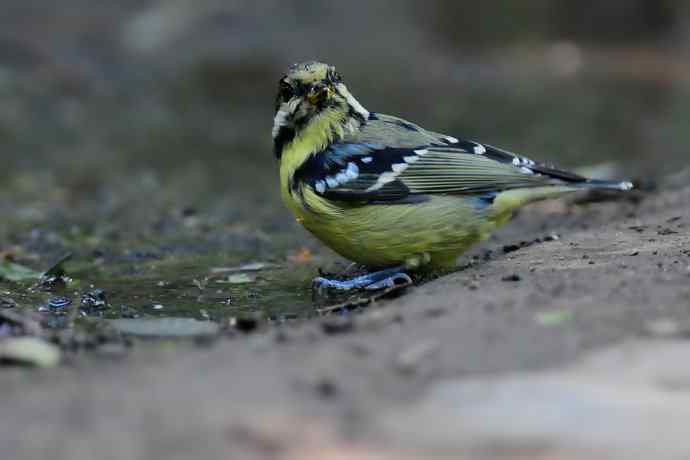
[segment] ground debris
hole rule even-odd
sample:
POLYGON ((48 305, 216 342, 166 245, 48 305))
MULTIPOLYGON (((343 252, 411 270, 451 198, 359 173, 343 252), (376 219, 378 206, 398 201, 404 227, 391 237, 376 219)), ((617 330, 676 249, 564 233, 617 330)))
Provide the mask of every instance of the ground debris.
POLYGON ((22 335, 37 336, 43 334, 43 329, 40 318, 33 317, 33 315, 6 309, 4 310, 0 310, 0 324, 6 323, 19 328, 22 335))
POLYGON ((36 367, 47 368, 56 366, 60 361, 61 354, 60 350, 57 346, 38 337, 13 337, 0 340, 0 362, 27 365, 36 367))
POLYGON ((95 289, 90 291, 82 293, 80 299, 80 308, 87 314, 91 314, 95 312, 103 310, 107 308, 107 299, 106 292, 101 289, 95 289))
POLYGON ((50 290, 56 288, 62 288, 72 281, 70 277, 68 277, 64 264, 72 258, 72 253, 67 253, 50 266, 40 277, 39 284, 42 288, 50 290))
POLYGON ((8 297, 0 297, 0 308, 13 308, 17 307, 18 304, 12 299, 8 297))
POLYGON ((210 274, 222 274, 226 273, 247 272, 278 268, 280 266, 272 263, 264 262, 251 262, 243 265, 232 267, 214 267, 210 269, 210 274))
POLYGON ((210 336, 216 335, 220 329, 219 324, 208 321, 201 321, 190 318, 171 318, 143 319, 120 319, 108 320, 108 323, 120 333, 127 335, 142 337, 174 337, 178 338, 187 337, 210 336))
POLYGON ((340 334, 349 332, 354 329, 354 323, 353 319, 349 316, 331 316, 321 321, 321 327, 324 333, 328 335, 340 334))
POLYGON ((541 237, 539 237, 529 241, 521 241, 518 243, 507 244, 502 247, 503 252, 507 254, 536 244, 553 241, 558 241, 560 238, 558 234, 554 233, 541 237))
POLYGON ((394 360, 394 367, 400 372, 406 374, 412 374, 417 372, 424 360, 428 359, 440 349, 440 345, 438 341, 431 339, 429 340, 421 341, 414 344, 398 353, 394 360))
POLYGON ((226 283, 227 284, 243 284, 252 283, 256 280, 256 276, 252 274, 244 273, 238 273, 227 276, 227 278, 220 280, 216 280, 216 283, 222 284, 226 283))
POLYGON ((574 316, 572 310, 560 309, 556 310, 545 311, 538 313, 534 317, 536 322, 540 325, 544 327, 552 327, 559 326, 567 322, 572 320, 574 316))
POLYGON ((521 281, 521 278, 518 274, 514 273, 502 277, 501 280, 507 282, 517 282, 521 281))
POLYGON ((674 319, 666 317, 661 317, 647 321, 644 325, 644 331, 648 336, 658 338, 666 338, 686 336, 690 335, 690 328, 688 324, 684 324, 674 319))
POLYGON ((258 329, 262 323, 264 318, 262 314, 258 313, 253 313, 251 314, 245 314, 232 317, 228 321, 229 326, 239 331, 246 333, 252 332, 258 329))
POLYGON ((14 282, 31 281, 35 281, 41 277, 41 273, 40 273, 22 265, 6 260, 0 261, 0 280, 3 279, 14 282))

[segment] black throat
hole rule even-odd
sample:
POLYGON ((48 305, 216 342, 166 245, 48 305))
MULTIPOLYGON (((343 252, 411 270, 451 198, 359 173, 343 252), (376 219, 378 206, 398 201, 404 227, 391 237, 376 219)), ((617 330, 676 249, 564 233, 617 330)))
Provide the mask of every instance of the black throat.
POLYGON ((295 129, 287 126, 282 126, 279 130, 278 134, 274 139, 273 151, 276 158, 280 159, 282 155, 283 148, 293 140, 296 134, 295 129))

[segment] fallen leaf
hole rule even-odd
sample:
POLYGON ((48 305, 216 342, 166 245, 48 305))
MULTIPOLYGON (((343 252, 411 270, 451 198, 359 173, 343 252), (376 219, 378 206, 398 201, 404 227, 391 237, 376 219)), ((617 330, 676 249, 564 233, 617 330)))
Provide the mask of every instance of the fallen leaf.
POLYGON ((314 258, 314 254, 308 248, 302 247, 294 254, 289 255, 287 259, 290 263, 299 264, 303 264, 311 262, 314 258))
POLYGON ((53 277, 60 277, 65 275, 66 273, 64 266, 64 264, 72 258, 72 253, 67 253, 55 262, 51 267, 47 269, 43 275, 44 278, 53 277))
POLYGON ((36 280, 40 278, 42 274, 27 267, 8 261, 0 262, 0 279, 5 279, 11 281, 18 282, 30 280, 36 280))
POLYGON ((535 321, 542 326, 546 327, 550 327, 559 326, 566 322, 572 320, 574 316, 572 311, 568 310, 555 310, 551 311, 546 311, 535 314, 535 321))

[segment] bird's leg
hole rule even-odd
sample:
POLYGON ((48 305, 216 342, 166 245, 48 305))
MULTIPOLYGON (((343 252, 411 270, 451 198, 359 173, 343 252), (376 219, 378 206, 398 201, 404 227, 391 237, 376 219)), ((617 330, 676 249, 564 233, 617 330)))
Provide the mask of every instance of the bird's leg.
POLYGON ((350 290, 363 288, 369 290, 376 290, 393 287, 400 284, 412 283, 411 278, 404 272, 405 266, 398 266, 386 269, 361 275, 347 280, 335 280, 322 277, 318 277, 313 280, 312 284, 314 288, 320 290, 326 288, 331 288, 339 290, 350 290))

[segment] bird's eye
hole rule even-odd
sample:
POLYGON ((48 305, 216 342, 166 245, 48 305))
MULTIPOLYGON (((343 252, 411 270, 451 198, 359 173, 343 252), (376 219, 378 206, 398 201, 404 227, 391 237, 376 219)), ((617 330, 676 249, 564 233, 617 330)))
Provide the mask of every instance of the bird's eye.
POLYGON ((340 76, 335 70, 331 70, 330 72, 329 70, 329 80, 335 83, 337 83, 341 81, 341 77, 340 76))
POLYGON ((281 81, 280 83, 279 90, 279 94, 280 98, 284 101, 287 101, 293 97, 294 91, 291 85, 285 81, 281 81))

